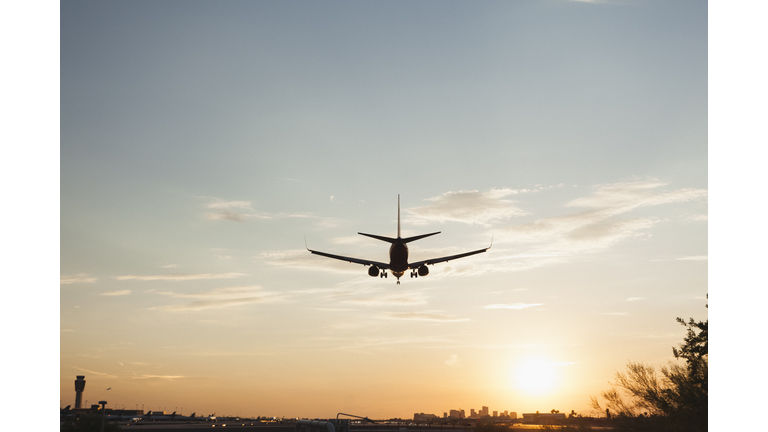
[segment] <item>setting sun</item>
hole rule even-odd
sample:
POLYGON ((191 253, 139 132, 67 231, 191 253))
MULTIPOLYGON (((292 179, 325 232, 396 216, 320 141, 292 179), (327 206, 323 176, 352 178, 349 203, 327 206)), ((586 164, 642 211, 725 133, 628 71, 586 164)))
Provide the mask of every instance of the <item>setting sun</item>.
POLYGON ((559 373, 555 363, 545 358, 539 357, 530 357, 523 360, 516 365, 513 374, 512 385, 514 389, 534 395, 540 395, 548 393, 556 389, 559 384, 559 373))

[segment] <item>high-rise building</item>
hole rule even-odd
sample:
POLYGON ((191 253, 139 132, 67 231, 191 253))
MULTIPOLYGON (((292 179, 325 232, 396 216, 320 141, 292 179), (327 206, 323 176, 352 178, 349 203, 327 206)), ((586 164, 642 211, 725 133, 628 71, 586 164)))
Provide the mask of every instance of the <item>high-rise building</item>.
POLYGON ((475 417, 476 415, 475 409, 471 409, 470 412, 470 417, 475 417))
POLYGON ((498 417, 498 411, 493 411, 493 417, 498 417))
POLYGON ((482 416, 487 416, 489 415, 489 411, 487 406, 483 406, 481 411, 480 414, 482 416))

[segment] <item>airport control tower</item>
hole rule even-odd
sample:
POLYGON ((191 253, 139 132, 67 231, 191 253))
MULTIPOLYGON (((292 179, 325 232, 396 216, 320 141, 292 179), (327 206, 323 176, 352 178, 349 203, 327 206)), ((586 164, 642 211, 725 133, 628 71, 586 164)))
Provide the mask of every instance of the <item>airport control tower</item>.
POLYGON ((75 381, 76 399, 75 404, 75 408, 78 409, 82 408, 82 393, 83 393, 86 381, 84 380, 85 376, 77 376, 77 379, 75 381))

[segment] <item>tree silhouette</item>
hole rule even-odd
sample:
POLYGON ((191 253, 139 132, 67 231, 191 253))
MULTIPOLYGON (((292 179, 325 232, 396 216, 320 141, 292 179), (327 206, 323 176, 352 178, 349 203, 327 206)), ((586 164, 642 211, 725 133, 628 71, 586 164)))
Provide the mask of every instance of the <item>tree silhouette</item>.
MULTIPOLYGON (((708 399, 708 321, 696 322, 692 318, 686 323, 682 318, 677 318, 678 322, 687 327, 688 331, 683 343, 671 349, 676 360, 685 360, 685 365, 671 360, 667 366, 660 367, 660 374, 656 374, 656 369, 652 366, 641 363, 629 362, 625 372, 617 372, 611 388, 600 393, 609 409, 615 413, 615 428, 626 430, 643 430, 692 432, 707 431, 708 399)), ((591 405, 594 409, 603 411, 596 397, 591 397, 591 405)))

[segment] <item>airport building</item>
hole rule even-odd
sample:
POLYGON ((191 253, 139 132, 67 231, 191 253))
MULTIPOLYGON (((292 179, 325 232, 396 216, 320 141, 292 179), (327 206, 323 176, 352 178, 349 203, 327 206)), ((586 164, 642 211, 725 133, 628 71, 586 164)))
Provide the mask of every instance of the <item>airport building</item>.
POLYGON ((566 414, 562 413, 540 413, 523 413, 523 424, 532 424, 551 425, 562 424, 566 419, 566 414))
POLYGON ((440 418, 437 416, 433 414, 417 413, 415 413, 413 418, 414 422, 421 423, 429 423, 438 421, 440 418))

